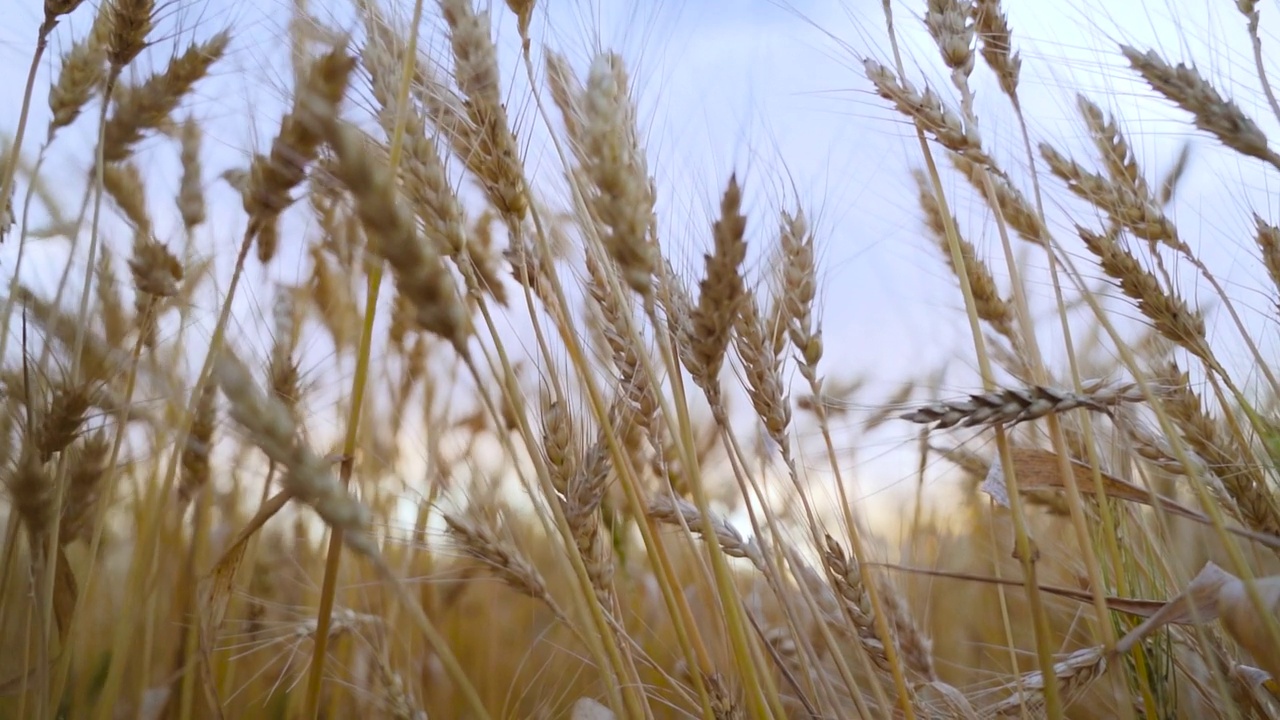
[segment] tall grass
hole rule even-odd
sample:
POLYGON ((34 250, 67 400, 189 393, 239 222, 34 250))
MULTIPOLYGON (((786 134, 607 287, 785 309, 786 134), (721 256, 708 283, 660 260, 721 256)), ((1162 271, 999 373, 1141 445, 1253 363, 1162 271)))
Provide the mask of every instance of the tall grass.
MULTIPOLYGON (((973 387, 952 395, 923 367, 886 402, 868 407, 822 339, 823 246, 815 199, 790 198, 760 224, 759 174, 735 172, 707 192, 714 216, 694 234, 706 255, 690 268, 660 219, 660 190, 636 98, 635 59, 605 48, 578 64, 566 49, 546 45, 545 8, 531 0, 484 9, 467 0, 392 6, 357 0, 345 26, 297 2, 287 31, 292 65, 288 100, 244 163, 214 179, 197 90, 229 63, 239 31, 198 22, 166 35, 175 4, 45 2, 19 115, 0 178, 15 224, 0 228, 14 267, 2 302, 0 464, 8 501, 0 573, 0 712, 22 718, 705 718, 1273 717, 1280 709, 1280 602, 1277 384, 1268 337, 1275 315, 1218 273, 1178 211, 1190 150, 1157 173, 1134 147, 1123 95, 1075 97, 1077 135, 1041 137, 1024 97, 1020 41, 999 0, 884 1, 878 52, 845 44, 869 92, 919 140, 912 150, 922 248, 952 273, 972 343, 973 387), (918 431, 916 496, 903 513, 900 539, 875 535, 845 449, 848 414, 861 413, 860 434, 891 424, 918 431), (45 160, 74 125, 91 128, 77 192, 45 160), (921 20, 934 45, 926 55, 904 56, 901 28, 921 20), (532 171, 528 135, 546 135, 557 177, 532 171), (209 208, 215 181, 239 196, 234 227, 209 208), (48 95, 34 80, 53 36, 64 39, 48 95), (157 206, 158 156, 179 170, 164 210, 157 206), (952 508, 929 499, 940 466, 959 490, 952 508), (509 57, 495 44, 496 23, 515 23, 521 46, 509 57), (298 257, 298 283, 270 283, 271 270, 298 257), (1014 153, 990 144, 985 127, 1012 128, 1014 153), (48 129, 28 128, 31 107, 48 99, 48 129), (54 269, 55 281, 31 283, 30 263, 54 269), (71 246, 65 259, 44 251, 52 239, 71 246), (138 58, 166 55, 151 71, 138 58)), ((1249 49, 1265 100, 1250 107, 1191 61, 1119 41, 1110 49, 1200 143, 1211 143, 1263 176, 1280 168, 1265 129, 1280 121, 1256 4, 1240 0, 1234 42, 1249 49)), ((1242 206, 1253 244, 1239 259, 1280 290, 1280 231, 1269 208, 1242 206)))

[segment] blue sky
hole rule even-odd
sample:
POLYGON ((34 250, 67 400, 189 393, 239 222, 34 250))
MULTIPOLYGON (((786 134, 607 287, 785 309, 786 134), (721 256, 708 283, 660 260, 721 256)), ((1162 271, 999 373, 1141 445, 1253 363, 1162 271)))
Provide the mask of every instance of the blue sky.
MULTIPOLYGON (((582 68, 599 45, 617 49, 632 66, 649 139, 650 163, 660 188, 662 221, 678 266, 691 269, 705 246, 718 193, 732 170, 745 179, 754 247, 768 247, 779 207, 795 208, 797 198, 817 227, 822 277, 821 293, 827 372, 835 379, 866 374, 871 381, 859 405, 870 405, 892 393, 906 372, 921 378, 951 358, 954 371, 945 381, 950 394, 976 388, 972 346, 955 280, 923 231, 908 170, 921 162, 913 131, 874 96, 862 73, 860 55, 890 62, 880 3, 873 0, 810 0, 788 4, 766 0, 636 3, 602 0, 541 1, 533 25, 534 40, 556 46, 582 68)), ((1255 76, 1244 25, 1232 2, 1007 0, 1007 9, 1024 62, 1022 91, 1035 138, 1049 138, 1090 164, 1073 98, 1080 89, 1119 117, 1151 178, 1164 172, 1185 140, 1193 140, 1192 164, 1174 215, 1185 233, 1240 301, 1254 311, 1250 320, 1268 343, 1274 334, 1270 304, 1250 236, 1250 209, 1276 220, 1272 174, 1223 152, 1136 81, 1116 49, 1119 41, 1157 50, 1173 61, 1192 60, 1268 131, 1276 129, 1255 76)), ((217 243, 227 264, 243 222, 237 199, 214 178, 226 168, 244 166, 249 150, 266 146, 278 120, 288 75, 287 49, 278 41, 290 10, 286 1, 183 0, 164 5, 161 37, 141 67, 157 68, 175 47, 231 24, 237 31, 231 54, 214 78, 202 83, 188 109, 206 123, 211 219, 202 242, 217 243)), ((0 85, 12 101, 23 86, 42 3, 10 1, 0 31, 0 85)), ((926 76, 945 98, 954 99, 920 18, 925 2, 894 3, 909 73, 918 86, 926 76)), ((989 75, 980 67, 975 77, 983 134, 998 156, 1020 163, 1020 141, 1012 115, 989 75)), ((50 69, 71 40, 86 33, 93 13, 87 3, 58 29, 40 71, 25 152, 33 155, 44 135, 50 69)), ((74 206, 88 166, 83 159, 93 140, 91 119, 83 117, 52 149, 48 168, 74 206)), ((848 441, 865 446, 863 460, 878 486, 910 479, 911 454, 899 452, 910 428, 902 433, 848 441)), ((177 180, 176 152, 162 141, 149 141, 148 182, 161 228, 178 228, 171 199, 177 180)), ((998 237, 973 203, 957 202, 961 224, 1002 277, 998 237)), ((514 64, 515 21, 501 1, 492 4, 506 69, 520 98, 523 77, 514 64)), ((43 242, 30 269, 33 283, 57 273, 65 250, 43 242)), ((529 171, 559 173, 535 132, 529 141, 529 171)), ((273 276, 288 280, 305 269, 288 247, 273 276)), ((250 313, 269 319, 270 293, 261 289, 247 294, 250 313)), ((350 23, 343 2, 311 3, 319 15, 350 23)), ((16 126, 17 102, 0 103, 0 132, 16 126)), ((1264 43, 1276 46, 1270 6, 1264 4, 1264 43)), ((0 268, 11 274, 14 244, 0 248, 0 268)), ((1051 202, 1051 224, 1059 231, 1071 227, 1051 202)), ((1032 291, 1041 303, 1050 297, 1047 285, 1033 280, 1032 291)), ((533 111, 524 103, 513 114, 526 116, 533 111)), ((1219 322, 1210 328, 1231 335, 1219 322)))

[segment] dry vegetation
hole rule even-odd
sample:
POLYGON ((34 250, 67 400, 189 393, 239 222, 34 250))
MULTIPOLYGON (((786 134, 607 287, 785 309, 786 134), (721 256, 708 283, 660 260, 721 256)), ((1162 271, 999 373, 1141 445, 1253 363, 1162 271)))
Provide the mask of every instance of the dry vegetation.
MULTIPOLYGON (((748 223, 746 179, 726 176, 704 238, 705 263, 686 276, 658 229, 655 188, 626 58, 604 50, 580 68, 536 40, 541 8, 532 0, 479 9, 469 0, 393 8, 356 0, 356 25, 339 29, 295 6, 292 98, 255 155, 215 181, 191 95, 235 46, 235 28, 158 35, 168 7, 148 0, 45 1, 31 77, 65 17, 83 18, 56 58, 46 132, 26 124, 44 89, 31 88, 0 168, 0 191, 15 221, 0 228, 18 263, 0 307, 0 467, 8 508, 0 570, 0 714, 17 718, 702 718, 1275 717, 1280 667, 1279 382, 1227 293, 1172 216, 1186 156, 1159 178, 1143 167, 1105 98, 1078 97, 1079 120, 1094 151, 1083 156, 1029 132, 1020 95, 1021 56, 999 0, 918 0, 902 18, 884 6, 892 57, 864 58, 868 85, 918 133, 921 226, 954 273, 967 311, 981 384, 967 397, 936 397, 924 382, 906 385, 862 425, 920 426, 920 468, 948 462, 964 480, 961 504, 940 516, 919 501, 893 565, 865 525, 831 427, 856 390, 828 366, 819 319, 821 244, 800 197, 766 227, 748 223), (979 73, 1001 93, 1025 154, 1006 167, 979 134, 972 83, 979 73), (73 124, 96 131, 79 201, 45 183, 47 152, 73 124), (905 69, 892 28, 922 16, 952 87, 926 88, 905 69), (552 133, 563 183, 533 183, 513 116, 516 105, 552 133), (1212 288, 1215 315, 1250 356, 1248 378, 1229 370, 1200 301, 1181 293, 1175 262, 1212 288), (158 221, 149 155, 180 158, 176 222, 158 221), (36 241, 56 237, 74 249, 51 289, 24 285, 21 264, 48 261, 36 241), (956 194, 981 202, 998 251, 986 259, 955 216, 956 194), (210 226, 206 189, 226 180, 244 201, 238 225, 210 226), (491 12, 514 14, 524 51, 500 68, 491 12), (268 287, 259 271, 301 246, 304 282, 268 287), (1052 312, 1033 316, 1026 257, 1048 270, 1052 312), (338 400, 313 398, 308 380, 322 374, 342 383, 338 400), (132 67, 144 49, 170 46, 169 59, 150 73, 132 67), (266 319, 239 312, 243 293, 273 298, 266 319), (1076 203, 1068 224, 1046 217, 1047 194, 1076 203), (419 19, 449 39, 430 54, 418 43, 419 19), (510 98, 501 79, 524 73, 533 95, 510 98), (772 262, 750 272, 747 243, 768 246, 772 262), (817 451, 832 491, 819 494, 810 475, 817 451), (728 408, 739 396, 755 415, 747 431, 728 408), (300 359, 317 345, 332 349, 319 368, 300 359), (530 342, 510 341, 512 320, 529 323, 530 342), (1095 286, 1105 276, 1121 301, 1095 286)), ((1260 124, 1190 64, 1125 45, 1113 50, 1201 136, 1260 166, 1280 166, 1260 124)), ((1280 230, 1262 207, 1253 216, 1258 262, 1280 291, 1280 230)), ((1240 40, 1251 41, 1259 80, 1268 88, 1255 3, 1239 0, 1240 40)))

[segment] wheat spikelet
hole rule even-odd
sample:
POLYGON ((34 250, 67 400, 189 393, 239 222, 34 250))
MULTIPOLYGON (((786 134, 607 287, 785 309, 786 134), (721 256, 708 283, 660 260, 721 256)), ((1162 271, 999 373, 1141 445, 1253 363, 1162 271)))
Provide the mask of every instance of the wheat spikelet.
POLYGON ((364 148, 365 144, 356 130, 348 124, 322 117, 308 116, 307 122, 316 122, 337 155, 338 165, 334 171, 355 197, 357 211, 372 240, 372 249, 386 260, 395 274, 397 289, 411 301, 416 312, 415 319, 419 327, 449 340, 461 355, 467 354, 466 344, 471 332, 471 324, 466 308, 460 299, 452 276, 445 267, 437 250, 419 238, 411 215, 399 200, 394 184, 385 167, 374 166, 364 148))
POLYGON ((86 106, 100 90, 106 78, 106 52, 105 47, 107 26, 105 9, 109 7, 105 2, 100 8, 90 33, 87 37, 76 42, 62 57, 61 69, 56 80, 49 90, 48 103, 51 113, 48 140, 52 140, 57 131, 72 124, 86 106))
POLYGON ((146 234, 137 231, 134 238, 133 254, 129 262, 136 292, 135 318, 145 344, 149 347, 154 347, 156 342, 155 334, 163 299, 175 297, 179 293, 178 283, 182 281, 184 273, 182 264, 164 244, 146 234))
POLYGON ((128 157, 134 145, 142 139, 145 132, 160 127, 197 82, 206 76, 213 64, 222 58, 230 41, 230 32, 224 30, 203 43, 192 43, 184 53, 173 60, 164 72, 154 75, 138 86, 119 89, 116 95, 116 107, 105 128, 103 156, 107 162, 118 162, 128 157))
POLYGON ((176 203, 185 228, 189 232, 204 222, 207 214, 203 185, 200 152, 202 132, 198 123, 193 118, 187 118, 180 126, 180 138, 181 146, 180 157, 182 172, 176 203))
POLYGON ((981 43, 981 54, 988 65, 996 74, 1002 91, 1011 98, 1016 99, 1021 67, 1021 58, 1019 53, 1012 51, 1012 34, 1006 16, 1003 12, 999 0, 977 0, 973 6, 974 22, 974 29, 981 43))
POLYGON ((443 16, 449 29, 449 39, 455 62, 454 79, 466 101, 464 107, 473 135, 464 157, 468 157, 468 164, 481 182, 491 203, 515 226, 528 211, 529 198, 525 195, 523 171, 520 165, 517 141, 509 125, 505 108, 501 100, 498 63, 487 12, 476 13, 470 0, 439 0, 443 16))
POLYGON ((990 169, 994 169, 994 162, 983 150, 980 136, 975 126, 965 122, 955 111, 945 105, 932 89, 927 87, 922 94, 908 81, 899 79, 891 69, 873 60, 868 59, 864 61, 866 75, 876 88, 877 93, 883 98, 892 102, 897 110, 917 122, 921 128, 944 147, 990 169))
MULTIPOLYGON (((987 266, 978 256, 974 245, 957 233, 963 267, 956 267, 950 248, 946 223, 930 182, 922 171, 917 170, 912 172, 917 184, 919 202, 924 212, 927 226, 943 253, 953 273, 966 276, 971 287, 977 315, 1001 335, 1016 343, 1017 337, 1014 328, 1014 313, 1011 303, 1000 296, 995 280, 987 266)), ((952 227, 958 226, 958 222, 953 216, 952 227)))
POLYGON ((640 147, 633 103, 628 96, 629 80, 620 57, 606 53, 596 57, 591 66, 586 87, 578 101, 582 115, 581 140, 573 145, 582 178, 590 185, 582 190, 587 194, 591 215, 601 228, 601 241, 610 258, 616 263, 626 283, 645 299, 652 294, 651 279, 655 266, 655 251, 649 236, 653 230, 655 198, 644 155, 640 147))
POLYGON ((779 361, 767 339, 768 335, 754 297, 747 297, 741 304, 736 324, 737 330, 735 335, 737 352, 745 370, 747 390, 755 410, 771 439, 789 455, 787 431, 791 421, 790 403, 784 392, 779 361))
MULTIPOLYGON (((1070 697, 1078 695, 1104 673, 1108 665, 1108 656, 1102 647, 1089 647, 1074 652, 1053 666, 1054 674, 1062 689, 1063 694, 1070 697)), ((992 716, 1020 715, 1028 708, 1043 707, 1044 673, 1035 670, 1018 679, 1011 687, 1017 688, 1013 695, 986 709, 992 716)))
POLYGON ((115 163, 106 166, 103 170, 103 188, 116 204, 137 233, 148 235, 151 231, 151 221, 145 205, 145 191, 139 169, 133 163, 115 163))
POLYGON ((1263 263, 1274 286, 1280 291, 1280 228, 1267 222, 1255 213, 1254 220, 1256 227, 1256 233, 1255 238, 1261 252, 1263 263))
POLYGON ((278 401, 268 397, 256 386, 244 365, 232 355, 225 353, 218 358, 214 371, 217 381, 229 403, 228 416, 244 429, 255 445, 285 470, 281 483, 294 497, 313 507, 323 520, 332 527, 342 529, 344 542, 352 549, 367 557, 378 557, 378 551, 371 534, 371 514, 367 507, 351 497, 332 474, 329 463, 300 442, 297 437, 297 428, 287 409, 278 401))
POLYGON ((87 538, 94 512, 100 501, 102 488, 108 486, 111 442, 105 433, 99 431, 83 438, 82 442, 72 448, 59 526, 59 545, 66 545, 78 539, 87 538))
POLYGON ((747 540, 723 518, 717 517, 704 518, 695 505, 685 500, 673 497, 666 493, 659 492, 651 499, 646 513, 657 521, 679 527, 687 527, 689 531, 708 539, 706 535, 706 524, 709 519, 712 536, 727 556, 748 559, 758 567, 765 567, 763 554, 756 542, 747 540))
POLYGON ((1101 267, 1106 274, 1118 282, 1123 293, 1137 302, 1138 310, 1149 319, 1158 332, 1202 359, 1210 359, 1204 320, 1200 313, 1189 308, 1181 298, 1163 290, 1155 276, 1140 265, 1136 259, 1115 240, 1114 233, 1100 234, 1078 226, 1077 231, 1088 249, 1099 258, 1101 267))
POLYGON ((320 128, 313 122, 304 122, 301 116, 335 116, 345 94, 350 75, 357 61, 339 46, 325 53, 311 65, 300 87, 295 89, 293 108, 282 120, 280 130, 273 142, 269 156, 257 155, 253 159, 243 194, 243 203, 250 222, 250 232, 258 239, 258 258, 265 263, 274 257, 277 242, 276 229, 279 216, 293 201, 290 193, 304 179, 307 167, 314 158, 321 142, 320 128))
POLYGON ((998 210, 1010 227, 1025 241, 1045 248, 1049 247, 1050 234, 1039 214, 1027 198, 1008 179, 985 172, 984 168, 961 155, 949 153, 952 163, 965 177, 988 205, 998 210), (986 179, 991 180, 989 188, 986 179))
POLYGON ((971 74, 974 64, 974 45, 975 27, 973 23, 972 0, 965 2, 957 0, 929 0, 924 19, 927 30, 941 51, 944 63, 955 72, 965 75, 971 74))
POLYGON ((135 58, 145 48, 147 35, 151 32, 153 25, 154 0, 107 0, 106 20, 108 32, 106 46, 106 56, 112 67, 113 74, 117 74, 135 58))
POLYGON ((544 603, 559 620, 566 621, 566 617, 550 593, 541 574, 518 550, 500 539, 493 530, 475 521, 445 513, 444 518, 449 533, 457 543, 461 551, 484 564, 496 577, 515 590, 544 603))
POLYGON ((1144 397, 1134 384, 1106 388, 1099 382, 1087 384, 1083 394, 1039 386, 1016 389, 1007 389, 972 395, 966 400, 938 402, 900 415, 901 419, 920 424, 932 424, 939 429, 1002 424, 1010 425, 1037 419, 1078 408, 1083 408, 1107 414, 1116 404, 1142 402, 1144 397))
POLYGON ((746 295, 740 269, 746 253, 745 234, 746 219, 741 209, 742 195, 735 175, 731 177, 722 197, 719 217, 713 225, 713 250, 705 256, 705 274, 700 283, 700 291, 697 305, 691 309, 688 332, 682 343, 689 347, 684 361, 694 379, 713 400, 719 397, 719 374, 731 336, 733 324, 746 295))
POLYGON ((54 490, 53 480, 33 444, 26 444, 13 467, 3 474, 13 508, 27 530, 34 557, 42 556, 43 541, 51 525, 55 510, 53 506, 54 490))
POLYGON ((564 507, 566 519, 579 552, 583 559, 594 589, 602 598, 610 595, 614 569, 601 528, 600 511, 606 492, 610 475, 609 447, 602 438, 589 449, 580 465, 567 484, 564 507))
POLYGON ((1211 133, 1226 146, 1242 154, 1263 160, 1273 165, 1280 166, 1280 157, 1270 149, 1265 134, 1233 101, 1224 98, 1192 67, 1182 64, 1171 66, 1153 50, 1143 53, 1127 45, 1122 45, 1121 50, 1132 66, 1154 89, 1193 115, 1196 127, 1211 133))
POLYGON ((182 474, 177 492, 180 503, 184 506, 209 483, 211 475, 209 456, 212 449, 213 434, 216 423, 216 401, 217 385, 207 382, 196 406, 190 430, 187 435, 180 459, 182 474))
POLYGON ((40 418, 33 434, 33 439, 41 462, 48 462, 55 454, 63 451, 76 440, 86 419, 86 413, 96 400, 89 386, 82 385, 72 386, 60 385, 55 390, 46 410, 40 418))

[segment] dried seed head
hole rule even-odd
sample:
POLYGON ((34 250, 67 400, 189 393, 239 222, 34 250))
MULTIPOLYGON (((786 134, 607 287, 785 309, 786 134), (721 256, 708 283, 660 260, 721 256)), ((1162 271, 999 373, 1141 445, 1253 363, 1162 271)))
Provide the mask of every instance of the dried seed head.
POLYGON ((470 0, 439 0, 443 16, 449 29, 449 39, 455 62, 454 79, 463 97, 463 109, 468 123, 454 127, 460 133, 451 139, 469 167, 480 181, 490 201, 512 226, 518 224, 527 212, 529 200, 525 193, 523 171, 520 163, 518 144, 510 126, 502 100, 496 51, 487 12, 476 13, 470 0))
POLYGON ((874 84, 879 95, 893 103, 898 111, 915 121, 926 133, 932 136, 943 146, 993 171, 997 165, 983 150, 980 136, 975 125, 965 123, 959 114, 945 105, 933 90, 927 87, 922 95, 909 81, 901 79, 889 68, 873 60, 867 59, 864 64, 867 77, 874 84))
POLYGON ((1224 98, 1194 68, 1181 63, 1175 67, 1170 65, 1154 51, 1144 53, 1124 44, 1121 49, 1133 68, 1157 91, 1194 116, 1196 127, 1212 134, 1226 146, 1242 154, 1263 160, 1274 165, 1280 165, 1280 156, 1270 150, 1266 136, 1256 123, 1250 118, 1232 101, 1224 98))
POLYGON ((5 475, 13 507, 25 526, 31 539, 34 554, 38 553, 53 518, 54 480, 41 460, 34 446, 28 446, 21 454, 15 467, 5 475))
POLYGON ((974 28, 981 41, 981 54, 989 66, 996 74, 1003 92, 1011 98, 1016 99, 1018 82, 1020 77, 1021 61, 1020 55, 1012 50, 1012 39, 1008 21, 1000 6, 1000 0, 977 0, 973 7, 974 15, 974 28))
POLYGON ((178 490, 179 501, 184 505, 189 501, 208 484, 210 477, 209 455, 212 448, 213 431, 216 424, 216 398, 217 386, 213 383, 207 383, 196 406, 192 423, 181 456, 182 475, 178 490))
POLYGON ((90 100, 100 91, 106 76, 105 25, 105 10, 100 10, 94 24, 94 29, 87 38, 78 41, 63 55, 61 69, 57 79, 49 90, 48 103, 52 116, 47 136, 51 141, 56 131, 73 123, 90 100))
POLYGON ((104 158, 109 162, 118 162, 128 157, 134 145, 142 139, 145 132, 159 128, 198 81, 207 75, 214 63, 223 57, 230 41, 230 32, 224 30, 203 43, 192 43, 183 54, 174 59, 164 71, 150 77, 140 85, 132 87, 120 87, 116 95, 116 107, 104 130, 104 158))
POLYGON ((61 386, 56 389, 48 407, 46 414, 39 420, 35 434, 35 442, 42 462, 47 462, 53 455, 66 449, 78 436, 86 418, 87 411, 94 403, 95 395, 86 385, 77 386, 61 386))
POLYGON ((181 152, 180 157, 182 168, 180 187, 176 202, 185 227, 189 231, 203 223, 206 218, 206 207, 203 186, 200 156, 202 130, 194 118, 188 118, 181 124, 181 152))
POLYGON ((412 216, 399 200, 394 184, 385 167, 376 165, 364 148, 362 137, 354 127, 331 119, 309 118, 318 122, 338 158, 335 173, 355 197, 357 212, 371 238, 372 250, 388 262, 396 278, 397 288, 412 304, 416 312, 415 320, 421 328, 449 340, 460 354, 467 354, 467 342, 472 330, 469 315, 459 296, 453 277, 445 267, 437 249, 420 240, 412 216))
POLYGON ((59 531, 59 544, 63 545, 88 536, 102 488, 107 486, 108 466, 112 444, 105 432, 98 431, 86 437, 79 447, 74 447, 72 451, 59 531))
POLYGON ((253 159, 243 191, 243 203, 250 220, 250 230, 258 240, 258 258, 265 263, 273 259, 276 249, 276 228, 279 216, 293 201, 290 193, 304 179, 307 166, 314 160, 321 141, 321 129, 312 118, 335 118, 357 60, 341 46, 336 46, 312 63, 301 85, 295 89, 294 103, 290 112, 282 119, 281 128, 273 142, 269 156, 258 155, 253 159))
POLYGON ((110 3, 107 17, 109 33, 107 39, 107 58, 116 74, 134 60, 146 45, 146 38, 152 29, 154 6, 154 0, 108 0, 110 3))
POLYGON ((991 424, 1015 424, 1078 408, 1084 408, 1106 414, 1117 404, 1141 402, 1145 398, 1133 384, 1107 388, 1100 383, 1088 383, 1083 394, 1037 386, 1023 389, 1008 389, 972 395, 967 400, 940 402, 902 414, 900 418, 916 423, 935 424, 939 430, 955 426, 970 427, 991 424))
POLYGON ((705 255, 706 271, 701 283, 698 304, 692 311, 690 336, 687 340, 690 352, 686 362, 696 382, 711 395, 716 384, 735 320, 746 294, 740 268, 746 254, 745 231, 746 219, 741 210, 741 191, 735 176, 731 177, 721 201, 720 217, 713 225, 714 248, 710 254, 705 255))
POLYGON ((963 76, 971 75, 974 64, 973 49, 974 43, 973 0, 928 0, 928 7, 925 14, 926 27, 941 51, 944 62, 949 68, 963 76))
POLYGON ((611 53, 598 55, 591 67, 586 90, 581 100, 583 122, 581 142, 574 147, 583 176, 592 186, 584 189, 589 198, 590 212, 600 228, 601 240, 610 257, 616 262, 627 284, 642 297, 651 296, 655 249, 649 239, 654 221, 654 194, 636 128, 634 107, 628 95, 628 79, 621 58, 611 53))

